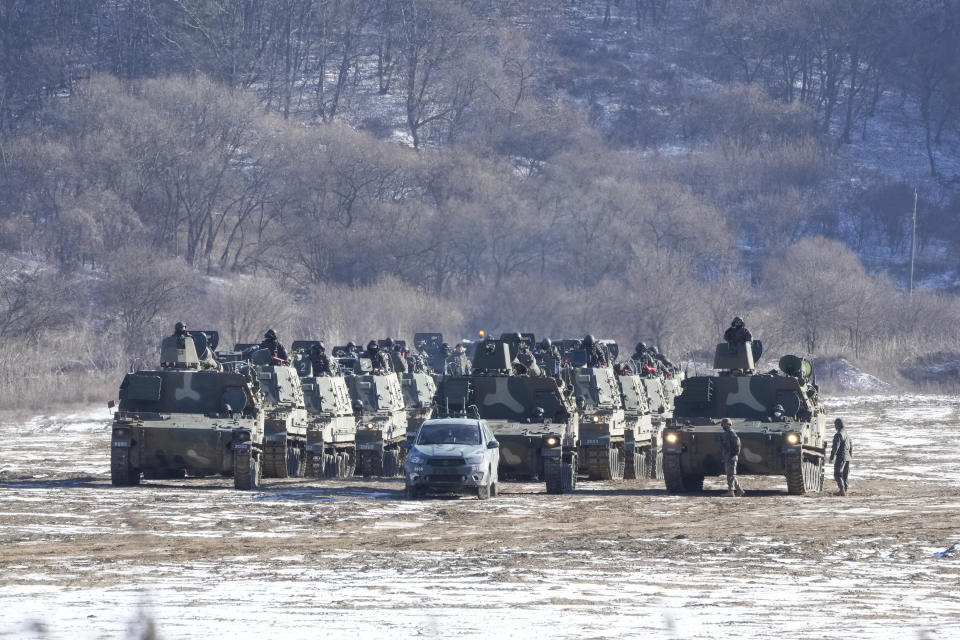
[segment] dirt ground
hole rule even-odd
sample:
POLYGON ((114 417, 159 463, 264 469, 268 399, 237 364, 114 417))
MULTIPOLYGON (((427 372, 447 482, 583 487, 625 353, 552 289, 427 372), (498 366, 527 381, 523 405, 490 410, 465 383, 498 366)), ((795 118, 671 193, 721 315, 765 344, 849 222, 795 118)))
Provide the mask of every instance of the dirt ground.
POLYGON ((960 552, 937 555, 960 541, 960 455, 955 450, 960 400, 933 396, 837 398, 831 407, 849 422, 856 447, 851 496, 840 499, 832 486, 819 496, 787 496, 783 479, 744 477, 747 498, 723 497, 720 478, 708 479, 704 494, 671 497, 658 481, 582 482, 575 495, 550 496, 534 483, 503 483, 501 496, 482 503, 474 498, 402 499, 402 481, 266 480, 261 492, 235 492, 229 479, 148 481, 136 488, 111 488, 107 468, 109 433, 102 411, 40 418, 3 426, 0 466, 0 637, 124 637, 140 635, 152 621, 160 637, 386 637, 711 638, 715 637, 854 638, 894 637, 945 638, 960 637, 960 552))

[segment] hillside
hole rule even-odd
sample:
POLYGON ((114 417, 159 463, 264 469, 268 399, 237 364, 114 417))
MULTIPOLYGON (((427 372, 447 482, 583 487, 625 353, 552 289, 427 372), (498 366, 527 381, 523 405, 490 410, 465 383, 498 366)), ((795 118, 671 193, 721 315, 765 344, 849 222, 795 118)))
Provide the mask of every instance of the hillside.
POLYGON ((960 231, 960 63, 955 2, 759 2, 404 0, 274 0, 256 3, 195 1, 71 3, 40 1, 0 7, 0 328, 12 340, 0 350, 0 362, 9 365, 53 351, 58 361, 27 381, 8 365, 0 380, 12 401, 52 387, 80 400, 91 388, 65 390, 62 377, 81 370, 110 386, 117 372, 153 353, 158 336, 177 318, 223 330, 226 341, 251 339, 272 325, 286 337, 319 336, 337 342, 436 328, 455 336, 524 326, 544 335, 604 334, 630 344, 640 337, 679 357, 699 357, 738 312, 775 353, 789 351, 846 359, 896 382, 931 353, 946 359, 960 350, 955 292, 960 231), (917 292, 906 296, 913 190, 919 190, 917 292))

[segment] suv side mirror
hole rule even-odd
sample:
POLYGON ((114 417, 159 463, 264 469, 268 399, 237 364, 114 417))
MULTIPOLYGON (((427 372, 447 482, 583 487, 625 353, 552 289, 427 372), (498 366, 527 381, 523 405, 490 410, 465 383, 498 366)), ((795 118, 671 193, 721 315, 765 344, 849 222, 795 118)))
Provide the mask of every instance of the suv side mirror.
POLYGON ((498 449, 500 445, 499 446, 499 442, 495 440, 492 440, 488 442, 487 447, 489 449, 498 449))

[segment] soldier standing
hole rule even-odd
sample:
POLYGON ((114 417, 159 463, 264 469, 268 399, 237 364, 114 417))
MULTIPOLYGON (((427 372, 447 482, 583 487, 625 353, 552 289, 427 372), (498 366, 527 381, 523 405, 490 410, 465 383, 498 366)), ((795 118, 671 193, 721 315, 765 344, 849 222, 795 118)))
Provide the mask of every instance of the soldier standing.
POLYGON ((268 349, 273 356, 282 360, 287 360, 288 356, 286 351, 282 344, 278 340, 276 332, 272 328, 267 330, 264 335, 264 339, 259 345, 261 349, 268 349))
POLYGON ((741 442, 737 433, 733 430, 731 421, 727 418, 722 418, 721 423, 723 431, 720 435, 720 447, 721 453, 724 463, 729 495, 732 496, 743 496, 745 493, 741 487, 736 476, 736 469, 739 455, 741 448, 741 442))
POLYGON ((848 479, 850 464, 853 453, 852 441, 845 430, 845 426, 841 418, 837 418, 835 421, 836 432, 834 438, 830 458, 830 462, 834 462, 834 476, 839 489, 839 495, 846 496, 849 489, 848 479))

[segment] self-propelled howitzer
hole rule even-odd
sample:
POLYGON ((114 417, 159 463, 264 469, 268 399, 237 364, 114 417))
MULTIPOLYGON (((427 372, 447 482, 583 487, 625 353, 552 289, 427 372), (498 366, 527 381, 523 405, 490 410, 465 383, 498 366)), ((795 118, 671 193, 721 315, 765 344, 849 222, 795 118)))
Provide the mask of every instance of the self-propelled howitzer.
POLYGON ((762 350, 757 342, 732 346, 726 343, 717 345, 714 366, 719 375, 690 377, 683 381, 681 395, 677 397, 673 418, 668 420, 664 435, 664 475, 667 490, 673 493, 701 490, 705 476, 724 473, 724 463, 720 451, 721 418, 728 418, 742 442, 737 471, 744 475, 785 475, 789 493, 799 494, 822 490, 825 447, 824 412, 816 384, 811 383, 812 367, 810 362, 795 356, 784 356, 779 363, 780 371, 758 374, 755 361, 762 350), (784 409, 779 417, 775 411, 778 405, 784 409))

